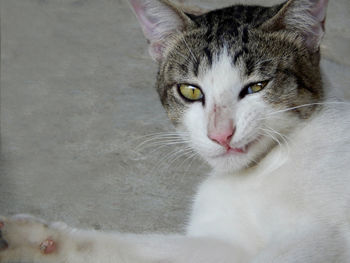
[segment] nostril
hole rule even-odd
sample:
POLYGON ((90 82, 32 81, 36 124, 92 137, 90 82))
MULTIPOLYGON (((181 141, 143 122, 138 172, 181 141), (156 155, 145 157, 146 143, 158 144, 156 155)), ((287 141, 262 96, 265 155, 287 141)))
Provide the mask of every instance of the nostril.
POLYGON ((224 132, 218 133, 220 132, 216 132, 209 134, 208 133, 208 137, 213 141, 223 146, 228 146, 234 134, 235 129, 233 128, 228 130, 227 130, 224 132))
POLYGON ((216 139, 210 136, 208 136, 210 139, 216 143, 221 144, 220 141, 219 141, 216 139))
POLYGON ((228 142, 228 144, 231 140, 233 136, 233 133, 226 138, 226 142, 228 142))

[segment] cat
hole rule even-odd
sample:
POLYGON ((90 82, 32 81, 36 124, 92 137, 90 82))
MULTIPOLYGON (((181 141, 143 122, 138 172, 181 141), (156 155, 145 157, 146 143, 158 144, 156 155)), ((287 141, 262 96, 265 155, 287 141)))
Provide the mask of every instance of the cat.
POLYGON ((325 30, 327 0, 292 0, 270 7, 238 5, 211 11, 184 9, 167 0, 129 0, 149 44, 149 54, 159 65, 156 87, 161 101, 170 118, 186 141, 214 168, 199 186, 194 199, 191 216, 184 235, 145 235, 110 233, 73 229, 62 223, 48 224, 41 220, 27 215, 0 218, 0 262, 138 262, 186 262, 197 263, 236 262, 241 263, 350 262, 350 121, 350 104, 330 97, 331 85, 327 84, 320 72, 320 43, 325 30))

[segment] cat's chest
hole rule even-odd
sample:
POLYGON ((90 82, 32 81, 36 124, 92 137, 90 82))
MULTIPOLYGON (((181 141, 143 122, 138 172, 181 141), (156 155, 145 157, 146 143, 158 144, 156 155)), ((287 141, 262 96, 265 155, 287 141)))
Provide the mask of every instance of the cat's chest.
MULTIPOLYGON (((193 206, 192 215, 187 229, 189 235, 198 236, 210 236, 239 244, 252 254, 272 240, 283 239, 291 234, 291 231, 303 231, 307 228, 320 224, 332 225, 336 227, 346 225, 350 228, 350 175, 350 154, 348 150, 350 138, 344 131, 348 130, 349 123, 334 119, 334 113, 326 113, 295 134, 289 134, 290 142, 287 152, 283 152, 281 147, 273 149, 252 173, 228 176, 210 176, 199 188, 193 206), (329 120, 343 125, 328 125, 329 120)), ((343 111, 344 116, 350 116, 348 112, 343 111)))
POLYGON ((302 192, 289 191, 292 187, 282 180, 278 179, 264 182, 247 178, 231 177, 215 178, 216 177, 207 179, 200 187, 194 202, 192 214, 188 230, 188 235, 199 236, 212 236, 232 242, 240 244, 253 254, 257 248, 264 247, 275 234, 283 232, 288 232, 288 229, 295 229, 298 224, 307 224, 312 221, 304 212, 308 210, 307 205, 303 201, 302 192))

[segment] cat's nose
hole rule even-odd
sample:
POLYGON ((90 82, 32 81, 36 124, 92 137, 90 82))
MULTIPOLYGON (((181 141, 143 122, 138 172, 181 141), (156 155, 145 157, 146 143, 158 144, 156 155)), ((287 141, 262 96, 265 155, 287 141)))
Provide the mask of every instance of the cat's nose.
POLYGON ((208 136, 211 140, 227 148, 229 147, 229 144, 233 136, 235 131, 235 127, 233 126, 229 126, 231 127, 227 127, 225 130, 221 131, 216 131, 212 133, 209 133, 208 136))

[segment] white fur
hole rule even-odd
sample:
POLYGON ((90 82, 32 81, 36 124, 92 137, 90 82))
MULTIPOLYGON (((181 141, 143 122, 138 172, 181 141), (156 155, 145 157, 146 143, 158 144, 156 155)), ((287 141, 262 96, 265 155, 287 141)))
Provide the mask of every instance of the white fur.
POLYGON ((349 104, 338 102, 329 102, 309 120, 293 128, 288 135, 288 144, 277 145, 256 165, 247 169, 241 169, 264 148, 273 142, 272 138, 264 137, 245 154, 217 157, 215 155, 224 153, 222 147, 209 139, 206 134, 208 118, 213 104, 222 102, 229 108, 238 129, 232 140, 231 145, 239 144, 257 136, 256 130, 260 127, 268 125, 279 131, 292 128, 293 118, 287 113, 274 111, 261 98, 262 92, 250 95, 240 101, 238 97, 239 90, 248 81, 242 78, 238 69, 233 68, 224 51, 215 62, 211 70, 198 79, 204 92, 209 99, 205 108, 199 103, 194 103, 185 115, 184 126, 190 132, 194 147, 215 167, 199 188, 194 200, 192 212, 186 235, 131 235, 75 230, 61 224, 54 224, 45 228, 43 222, 24 216, 0 220, 4 222, 3 237, 10 245, 9 249, 0 252, 0 262, 28 261, 43 262, 65 262, 70 263, 87 262, 180 262, 203 263, 223 262, 258 263, 274 262, 278 263, 305 262, 309 263, 350 262, 350 161, 350 108, 349 104), (57 252, 47 255, 41 254, 38 248, 40 243, 47 238, 53 239, 58 245, 57 252), (220 101, 223 95, 227 100, 220 101), (283 117, 290 121, 284 122, 283 117))
POLYGON ((283 142, 284 138, 279 137, 275 132, 280 132, 289 128, 295 124, 293 118, 283 118, 290 113, 273 114, 276 110, 272 109, 262 98, 264 91, 246 96, 243 100, 239 99, 239 93, 246 84, 259 80, 259 76, 252 76, 247 80, 237 67, 233 67, 231 59, 224 50, 213 62, 213 66, 207 71, 201 73, 196 81, 198 82, 206 97, 204 109, 200 103, 195 103, 188 108, 183 120, 185 128, 191 139, 192 147, 217 170, 229 171, 241 169, 257 160, 262 153, 277 140, 283 142), (226 108, 227 119, 232 118, 236 129, 230 144, 231 147, 236 148, 243 147, 256 139, 261 135, 267 135, 259 138, 259 142, 251 145, 247 154, 240 154, 228 156, 221 156, 226 152, 225 148, 210 140, 207 136, 210 116, 214 110, 214 105, 219 105, 226 108), (274 131, 265 131, 272 129, 274 131))
MULTIPOLYGON (((259 81, 259 75, 246 80, 238 69, 234 67, 224 50, 214 61, 210 70, 203 72, 193 81, 200 85, 206 97, 205 107, 200 103, 193 103, 184 115, 183 128, 190 135, 192 146, 213 166, 213 170, 199 188, 194 200, 192 213, 185 235, 139 235, 76 230, 61 224, 46 225, 40 220, 23 215, 9 218, 1 218, 0 250, 7 241, 10 247, 0 252, 0 263, 26 262, 95 263, 121 262, 134 263, 164 262, 219 263, 327 263, 331 262, 344 263, 350 262, 350 104, 327 100, 322 110, 314 114, 310 120, 299 122, 290 113, 274 109, 261 98, 265 91, 249 95, 240 100, 238 95, 243 86, 251 81, 259 81), (236 130, 230 142, 231 147, 240 148, 253 141, 247 152, 225 155, 226 149, 208 138, 208 128, 216 106, 225 109, 220 118, 226 117, 233 120, 236 130), (45 255, 40 252, 39 245, 48 238, 56 241, 57 247, 55 252, 45 255), (267 155, 260 154, 271 148, 267 155)), ((163 0, 158 7, 154 1, 131 0, 142 23, 146 36, 156 43, 164 37, 164 32, 178 28, 180 20, 171 20, 167 23, 161 23, 157 30, 152 26, 166 20, 170 7, 163 0), (152 12, 146 15, 141 12, 146 7, 152 12)), ((318 6, 307 26, 312 27, 315 20, 321 23, 326 13, 318 6)), ((296 16, 288 16, 289 21, 303 20, 296 16)), ((301 16, 305 16, 305 12, 301 10, 301 16)))

